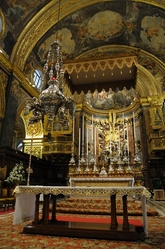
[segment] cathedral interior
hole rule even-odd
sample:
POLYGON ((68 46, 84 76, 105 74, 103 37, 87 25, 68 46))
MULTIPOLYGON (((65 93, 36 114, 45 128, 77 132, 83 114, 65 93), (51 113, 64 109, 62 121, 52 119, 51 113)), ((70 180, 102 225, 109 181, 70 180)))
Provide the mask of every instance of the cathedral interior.
POLYGON ((158 0, 150 1, 146 0, 128 1, 112 0, 108 1, 100 0, 86 1, 48 0, 34 1, 2 0, 0 4, 0 158, 1 176, 2 184, 16 162, 22 161, 26 169, 31 168, 30 184, 85 186, 112 186, 116 184, 121 186, 127 182, 132 185, 142 185, 151 190, 158 187, 153 184, 160 184, 159 188, 165 188, 165 60, 165 2, 158 0), (52 113, 49 97, 52 87, 56 87, 55 114, 52 113), (55 62, 56 76, 53 75, 51 65, 55 62), (51 51, 59 52, 59 48, 60 52, 56 58, 52 56, 51 51), (44 110, 40 110, 42 99, 44 110))

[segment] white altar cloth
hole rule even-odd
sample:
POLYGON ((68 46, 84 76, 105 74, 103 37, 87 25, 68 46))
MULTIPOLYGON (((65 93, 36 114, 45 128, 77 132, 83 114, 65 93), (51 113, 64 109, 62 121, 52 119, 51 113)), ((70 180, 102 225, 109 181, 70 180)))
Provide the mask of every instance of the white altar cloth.
POLYGON ((126 195, 129 197, 137 196, 141 197, 142 204, 143 222, 144 231, 147 236, 148 234, 148 224, 147 220, 146 201, 146 197, 150 198, 150 196, 151 196, 149 192, 146 188, 142 186, 138 187, 103 187, 105 188, 99 187, 77 187, 57 186, 17 186, 14 191, 16 195, 16 206, 15 208, 13 224, 18 224, 23 222, 26 220, 32 220, 34 216, 35 210, 35 195, 38 194, 48 195, 49 194, 57 195, 61 194, 66 195, 92 196, 105 196, 109 197, 112 195, 122 196, 126 195))
POLYGON ((35 211, 35 203, 36 195, 34 193, 24 194, 23 193, 21 194, 16 196, 16 202, 14 215, 13 224, 19 224, 26 221, 31 220, 33 220, 35 211))

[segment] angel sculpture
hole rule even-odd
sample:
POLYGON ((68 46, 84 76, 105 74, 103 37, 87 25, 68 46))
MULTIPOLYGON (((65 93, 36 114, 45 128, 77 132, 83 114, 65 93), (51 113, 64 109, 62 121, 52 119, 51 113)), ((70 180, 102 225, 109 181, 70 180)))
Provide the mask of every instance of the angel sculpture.
POLYGON ((38 99, 35 97, 33 97, 33 103, 29 100, 26 101, 25 109, 24 114, 25 116, 29 114, 31 110, 33 114, 33 115, 29 120, 29 124, 33 124, 38 122, 42 119, 43 111, 43 110, 40 104, 39 103, 38 99))

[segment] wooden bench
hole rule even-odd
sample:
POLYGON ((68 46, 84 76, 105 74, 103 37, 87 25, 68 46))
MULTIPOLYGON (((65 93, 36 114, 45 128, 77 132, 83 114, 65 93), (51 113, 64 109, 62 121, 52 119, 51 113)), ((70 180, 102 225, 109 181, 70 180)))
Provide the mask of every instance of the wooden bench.
POLYGON ((15 206, 15 199, 16 201, 14 194, 14 189, 8 188, 2 188, 1 192, 0 203, 1 201, 3 208, 4 206, 4 211, 11 209, 10 208, 11 206, 13 210, 15 206))

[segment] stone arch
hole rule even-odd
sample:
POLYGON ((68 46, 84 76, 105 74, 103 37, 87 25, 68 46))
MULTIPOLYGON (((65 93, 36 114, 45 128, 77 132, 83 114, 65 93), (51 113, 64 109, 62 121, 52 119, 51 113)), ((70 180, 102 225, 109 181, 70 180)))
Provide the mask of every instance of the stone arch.
POLYGON ((145 97, 155 95, 161 94, 161 90, 160 87, 157 82, 153 75, 146 69, 143 66, 139 65, 138 66, 138 70, 136 84, 136 89, 139 93, 141 97, 145 97))

